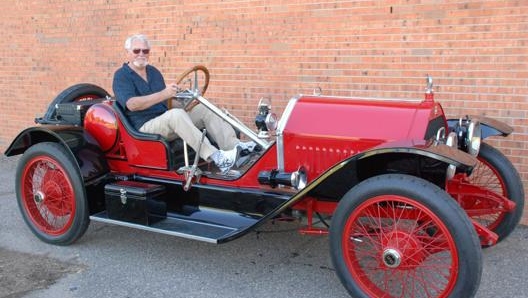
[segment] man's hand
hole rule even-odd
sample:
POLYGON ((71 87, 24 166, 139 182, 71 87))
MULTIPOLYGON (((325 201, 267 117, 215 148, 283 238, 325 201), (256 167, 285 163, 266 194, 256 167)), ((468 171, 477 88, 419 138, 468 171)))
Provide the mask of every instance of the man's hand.
POLYGON ((137 111, 146 109, 158 103, 166 101, 175 97, 181 90, 176 83, 169 84, 165 89, 149 95, 132 97, 128 100, 126 104, 127 108, 131 111, 137 111))
POLYGON ((165 97, 168 98, 176 97, 177 93, 181 92, 182 90, 177 84, 173 83, 171 84, 169 84, 164 91, 167 96, 165 97))

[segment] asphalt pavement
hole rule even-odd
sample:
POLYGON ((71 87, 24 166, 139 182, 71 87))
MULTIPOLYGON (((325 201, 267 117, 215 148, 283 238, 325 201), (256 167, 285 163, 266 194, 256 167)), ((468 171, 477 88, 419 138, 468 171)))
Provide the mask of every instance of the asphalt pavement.
MULTIPOLYGON (((87 232, 81 239, 71 246, 54 246, 41 242, 29 231, 19 213, 14 192, 14 177, 17 159, 0 156, 0 282, 0 298, 7 297, 43 298, 52 297, 122 298, 157 297, 230 297, 349 297, 336 276, 328 252, 328 240, 326 236, 303 236, 296 232, 297 223, 268 223, 258 230, 232 242, 216 245, 105 224, 92 222, 87 232)), ((495 246, 484 250, 484 270, 480 287, 477 297, 528 297, 528 231, 528 227, 520 226, 507 239, 495 246)))

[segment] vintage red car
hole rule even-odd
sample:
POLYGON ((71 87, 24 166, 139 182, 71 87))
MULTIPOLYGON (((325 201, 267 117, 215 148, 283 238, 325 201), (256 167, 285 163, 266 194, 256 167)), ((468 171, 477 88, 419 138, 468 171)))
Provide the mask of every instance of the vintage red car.
POLYGON ((223 175, 212 164, 202 160, 179 139, 170 141, 156 135, 140 133, 132 128, 122 110, 105 90, 92 84, 79 84, 66 89, 55 98, 42 118, 36 119, 37 125, 21 131, 4 154, 8 156, 23 154, 19 161, 16 176, 16 192, 21 214, 32 232, 44 242, 61 245, 71 244, 84 234, 91 220, 114 224, 214 243, 223 243, 241 237, 267 221, 281 217, 301 217, 300 232, 312 235, 328 235, 333 265, 343 285, 353 297, 473 297, 478 288, 482 271, 481 247, 489 247, 508 236, 520 221, 524 204, 523 184, 515 168, 502 153, 482 140, 491 136, 507 136, 513 131, 509 125, 488 118, 467 116, 456 119, 447 119, 440 104, 434 100, 432 80, 428 78, 425 99, 409 100, 335 97, 318 94, 294 96, 289 102, 279 120, 274 113, 268 98, 260 101, 255 122, 257 129, 249 128, 226 111, 220 109, 203 97, 209 82, 209 72, 204 66, 196 66, 185 72, 178 80, 189 79, 192 87, 180 93, 176 99, 185 103, 197 101, 222 117, 239 132, 242 139, 255 141, 258 150, 242 153, 235 168, 223 175))

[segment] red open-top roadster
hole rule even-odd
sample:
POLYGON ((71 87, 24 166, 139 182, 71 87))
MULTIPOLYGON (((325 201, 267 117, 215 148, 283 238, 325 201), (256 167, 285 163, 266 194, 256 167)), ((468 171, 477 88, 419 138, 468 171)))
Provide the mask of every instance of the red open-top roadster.
POLYGON ((204 66, 197 66, 184 73, 178 80, 190 79, 191 87, 169 101, 199 102, 223 118, 238 131, 242 139, 255 141, 256 150, 242 152, 235 167, 223 175, 213 164, 202 160, 179 139, 169 141, 157 135, 140 133, 131 127, 122 109, 104 89, 90 84, 73 85, 57 96, 37 125, 20 132, 4 154, 8 156, 21 154, 16 175, 16 193, 22 216, 33 233, 45 242, 62 245, 70 244, 82 236, 91 220, 120 225, 215 243, 223 243, 242 236, 268 220, 283 216, 304 218, 300 231, 307 234, 329 235, 331 257, 339 279, 353 297, 472 297, 477 291, 482 270, 481 247, 491 246, 509 235, 521 218, 524 202, 523 186, 516 170, 504 155, 481 140, 491 136, 508 136, 513 130, 507 125, 488 118, 467 116, 457 119, 447 119, 440 104, 434 101, 431 79, 423 100, 407 100, 333 97, 320 95, 302 95, 291 98, 279 120, 272 111, 269 99, 261 99, 257 111, 256 130, 250 129, 227 112, 218 108, 203 97, 209 82, 209 72, 204 66))

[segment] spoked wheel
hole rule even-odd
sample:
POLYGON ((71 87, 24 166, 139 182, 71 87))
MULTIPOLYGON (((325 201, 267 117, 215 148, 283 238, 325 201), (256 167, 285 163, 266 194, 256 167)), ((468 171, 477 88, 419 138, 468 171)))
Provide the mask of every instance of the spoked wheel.
POLYGON ((75 161, 62 145, 55 143, 39 143, 29 148, 23 155, 18 164, 16 176, 16 188, 18 204, 24 219, 26 223, 34 234, 43 241, 54 244, 65 245, 70 244, 83 235, 89 223, 88 208, 84 187, 75 161))
POLYGON ((405 175, 394 174, 378 176, 368 179, 356 186, 345 195, 339 204, 333 217, 330 232, 331 257, 340 280, 353 297, 473 297, 478 288, 482 271, 481 249, 477 235, 467 216, 449 195, 436 186, 422 179, 405 175))
POLYGON ((485 215, 475 215, 470 216, 499 235, 499 242, 507 237, 515 228, 521 219, 524 206, 524 194, 523 185, 518 173, 509 160, 499 151, 490 145, 482 143, 477 157, 479 161, 470 176, 468 177, 471 184, 484 187, 494 192, 507 198, 516 204, 516 208, 510 212, 505 211, 505 208, 490 200, 485 202, 478 200, 464 199, 461 203, 464 209, 476 209, 481 211, 485 215))

